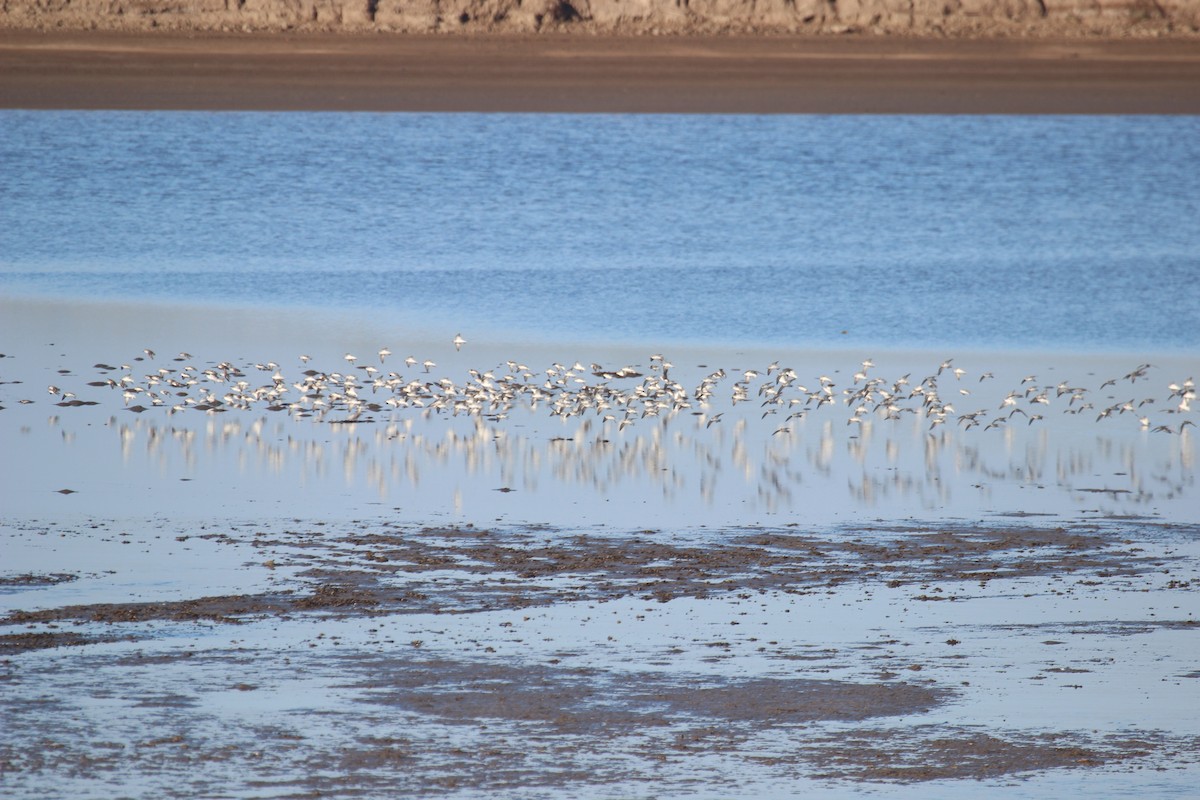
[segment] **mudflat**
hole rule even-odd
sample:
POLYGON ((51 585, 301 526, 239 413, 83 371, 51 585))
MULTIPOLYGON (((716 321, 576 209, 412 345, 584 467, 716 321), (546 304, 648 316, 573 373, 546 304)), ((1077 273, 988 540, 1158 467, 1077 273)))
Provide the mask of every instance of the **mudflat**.
POLYGON ((1190 39, 948 39, 860 36, 599 36, 560 34, 523 35, 237 34, 0 31, 0 108, 583 112, 705 113, 1200 113, 1200 42, 1190 39))

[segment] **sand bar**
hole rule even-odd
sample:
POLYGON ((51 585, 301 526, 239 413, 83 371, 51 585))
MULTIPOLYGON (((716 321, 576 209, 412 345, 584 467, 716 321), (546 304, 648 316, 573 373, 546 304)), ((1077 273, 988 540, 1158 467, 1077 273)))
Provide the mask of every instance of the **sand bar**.
POLYGON ((831 37, 645 37, 546 35, 449 36, 320 34, 142 34, 95 32, 47 33, 0 31, 0 108, 165 109, 546 112, 745 113, 1200 113, 1200 44, 1192 40, 1019 39, 961 40, 861 36, 831 37))

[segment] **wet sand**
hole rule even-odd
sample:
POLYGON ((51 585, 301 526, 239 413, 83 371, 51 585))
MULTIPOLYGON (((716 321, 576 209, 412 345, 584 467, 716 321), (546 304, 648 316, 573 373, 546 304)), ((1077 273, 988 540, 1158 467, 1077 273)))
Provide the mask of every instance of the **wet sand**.
POLYGON ((0 108, 444 111, 726 113, 1200 113, 1200 44, 1189 39, 1146 40, 948 40, 890 37, 770 37, 418 36, 283 34, 251 35, 0 32, 0 108))
POLYGON ((1096 791, 1179 791, 1195 778, 1200 732, 1189 714, 1199 684, 1190 658, 1200 629, 1189 589, 1199 577, 1194 527, 1095 526, 932 529, 883 525, 817 534, 795 527, 714 534, 704 541, 682 542, 668 531, 581 537, 569 530, 408 527, 385 520, 258 522, 183 533, 161 521, 140 528, 98 519, 86 528, 39 523, 3 532, 16 548, 40 538, 105 540, 116 551, 157 550, 157 563, 171 572, 198 570, 188 581, 197 589, 210 559, 243 560, 242 580, 270 590, 175 601, 64 603, 78 584, 163 593, 130 573, 26 573, 0 581, 0 699, 7 722, 0 741, 5 786, 19 797, 49 796, 68 787, 82 798, 135 788, 164 796, 375 796, 396 790, 438 796, 709 796, 751 787, 763 797, 846 796, 885 788, 890 797, 958 797, 967 781, 976 795, 1085 797, 1096 791))

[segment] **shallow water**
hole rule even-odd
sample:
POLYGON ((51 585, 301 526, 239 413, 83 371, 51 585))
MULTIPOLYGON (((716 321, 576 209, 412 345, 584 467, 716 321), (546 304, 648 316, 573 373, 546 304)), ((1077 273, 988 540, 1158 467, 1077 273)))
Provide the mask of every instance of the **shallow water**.
MULTIPOLYGON (((123 306, 6 303, 2 332, 19 347, 0 362, 9 384, 0 388, 0 405, 23 456, 0 464, 10 514, 112 516, 128 509, 180 518, 351 515, 360 509, 388 509, 403 520, 680 530, 793 521, 815 526, 874 519, 992 519, 1034 514, 1070 519, 1133 515, 1168 522, 1195 521, 1197 438, 1184 384, 1200 367, 1190 357, 1158 356, 1139 379, 1140 355, 884 352, 689 349, 657 355, 634 349, 473 345, 422 342, 380 360, 377 340, 353 367, 336 343, 286 326, 244 342, 241 333, 250 315, 178 308, 136 313, 123 306), (318 398, 343 390, 344 376, 317 390, 300 388, 306 372, 353 376, 360 410, 318 398), (483 382, 520 389, 512 398, 473 413, 448 401, 483 389, 483 382), (232 401, 236 385, 284 388, 280 401, 232 401), (576 360, 636 369, 639 378, 611 378, 572 368, 576 360), (437 363, 429 371, 402 363, 408 352, 437 363), (219 382, 212 370, 220 362, 240 370, 219 382), (137 391, 127 395, 107 383, 118 379, 137 391), (158 348, 151 360, 133 342, 158 348), (123 319, 116 335, 97 331, 123 319), (606 392, 603 408, 590 392, 606 392), (404 395, 415 384, 421 398, 404 395)), ((272 316, 259 312, 255 323, 270 331, 272 316)))

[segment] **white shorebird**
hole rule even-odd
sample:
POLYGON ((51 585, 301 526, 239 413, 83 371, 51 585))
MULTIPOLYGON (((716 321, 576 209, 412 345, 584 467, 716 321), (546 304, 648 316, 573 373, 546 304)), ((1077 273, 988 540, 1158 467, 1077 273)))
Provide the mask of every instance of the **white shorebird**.
POLYGON ((460 351, 463 344, 467 343, 466 342, 465 338, 462 337, 461 332, 454 337, 453 341, 456 351, 460 351))

